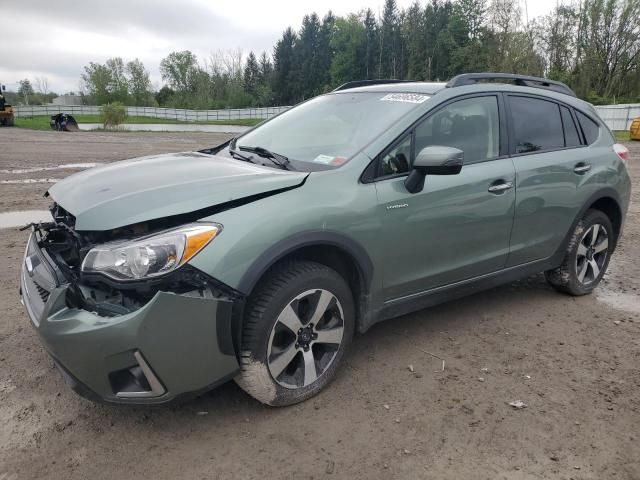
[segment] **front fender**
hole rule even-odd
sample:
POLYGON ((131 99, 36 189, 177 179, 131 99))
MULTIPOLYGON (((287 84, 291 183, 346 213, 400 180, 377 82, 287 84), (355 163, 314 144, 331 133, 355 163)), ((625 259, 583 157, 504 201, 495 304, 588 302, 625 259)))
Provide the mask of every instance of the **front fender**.
POLYGON ((311 174, 304 186, 225 211, 217 213, 202 220, 218 222, 224 226, 221 234, 190 261, 192 265, 231 287, 245 294, 250 293, 258 280, 270 266, 296 249, 313 245, 326 245, 338 248, 351 257, 358 266, 366 283, 374 286, 382 281, 374 271, 373 260, 385 249, 380 234, 380 219, 376 213, 377 199, 374 185, 357 184, 357 177, 336 172, 311 174))
POLYGON ((312 246, 329 246, 336 247, 342 250, 354 259, 362 275, 366 286, 370 285, 373 273, 373 264, 367 251, 356 241, 340 233, 328 231, 311 230, 292 235, 273 245, 257 258, 245 273, 239 283, 238 290, 248 295, 259 280, 269 268, 288 255, 302 248, 312 246))

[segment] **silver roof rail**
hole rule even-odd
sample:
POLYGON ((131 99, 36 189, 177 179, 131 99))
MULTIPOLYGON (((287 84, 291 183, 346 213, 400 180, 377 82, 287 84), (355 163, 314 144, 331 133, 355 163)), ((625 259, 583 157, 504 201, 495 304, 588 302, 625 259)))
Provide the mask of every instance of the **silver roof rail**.
POLYGON ((375 79, 371 80, 361 80, 351 81, 343 84, 334 89, 333 92, 366 86, 385 84, 410 83, 414 81, 410 80, 385 79, 375 79))
POLYGON ((502 73, 468 73, 456 76, 446 84, 446 88, 453 88, 461 86, 478 84, 482 81, 501 80, 505 83, 512 83, 519 86, 524 86, 549 90, 565 94, 576 97, 575 92, 565 84, 561 82, 538 77, 514 74, 502 73))

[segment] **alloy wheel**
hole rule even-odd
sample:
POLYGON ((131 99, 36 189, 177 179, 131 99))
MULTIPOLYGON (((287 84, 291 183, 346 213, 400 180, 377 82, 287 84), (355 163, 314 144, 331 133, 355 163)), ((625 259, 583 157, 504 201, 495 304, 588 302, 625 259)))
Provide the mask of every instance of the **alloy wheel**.
POLYGON ((312 289, 297 295, 280 313, 271 331, 267 353, 267 362, 270 374, 279 385, 291 389, 306 387, 312 384, 326 372, 336 357, 344 336, 344 316, 342 307, 336 296, 327 290, 321 289, 312 289))
POLYGON ((597 280, 607 260, 609 242, 608 233, 604 226, 600 224, 594 224, 585 231, 578 245, 576 260, 576 269, 577 279, 584 285, 588 285, 597 280))

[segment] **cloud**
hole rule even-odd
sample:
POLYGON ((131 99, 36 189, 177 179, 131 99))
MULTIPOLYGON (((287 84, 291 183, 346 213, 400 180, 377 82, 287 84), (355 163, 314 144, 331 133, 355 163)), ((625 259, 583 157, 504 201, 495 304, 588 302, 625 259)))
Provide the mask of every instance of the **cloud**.
MULTIPOLYGON (((92 62, 104 62, 108 57, 120 56, 126 61, 139 57, 151 73, 153 83, 160 85, 159 62, 172 51, 189 49, 203 61, 214 51, 242 48, 245 54, 252 50, 258 53, 264 50, 271 54, 274 44, 287 26, 299 28, 303 15, 315 11, 322 16, 330 9, 338 16, 370 7, 377 13, 382 9, 384 0, 111 0, 67 0, 60 2, 49 0, 2 0, 3 38, 12 39, 3 50, 0 65, 0 80, 10 88, 17 88, 17 81, 24 77, 47 76, 52 90, 61 92, 77 89, 84 66, 92 62)), ((537 0, 534 8, 547 9, 557 0, 537 0)), ((406 7, 415 0, 398 0, 399 7, 406 7)), ((423 5, 428 0, 420 0, 423 5)))
POLYGON ((59 92, 77 90, 84 66, 91 62, 104 62, 108 57, 121 56, 127 61, 139 57, 150 71, 154 83, 160 84, 159 63, 170 51, 190 49, 203 61, 212 51, 244 47, 246 52, 250 49, 270 49, 277 36, 275 31, 245 29, 235 21, 219 13, 214 3, 197 0, 184 0, 180 2, 165 0, 114 0, 107 2, 96 0, 74 0, 57 4, 44 0, 31 0, 27 2, 15 2, 3 6, 2 17, 13 19, 3 26, 5 37, 17 39, 11 47, 3 50, 3 59, 0 63, 0 79, 10 88, 16 88, 18 80, 25 77, 47 76, 52 89, 59 92))
POLYGON ((116 35, 120 32, 132 29, 137 29, 156 34, 166 34, 172 36, 189 36, 213 27, 226 28, 227 23, 208 6, 196 0, 183 0, 179 2, 168 0, 144 0, 140 1, 122 0, 103 1, 99 0, 74 0, 58 3, 47 0, 31 0, 20 2, 16 2, 3 7, 3 18, 21 18, 43 25, 61 25, 76 30, 116 35))

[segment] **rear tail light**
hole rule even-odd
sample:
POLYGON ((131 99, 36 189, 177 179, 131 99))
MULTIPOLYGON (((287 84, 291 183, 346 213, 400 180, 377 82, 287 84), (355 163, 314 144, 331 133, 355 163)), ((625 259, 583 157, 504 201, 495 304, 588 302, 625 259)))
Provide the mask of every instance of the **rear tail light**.
POLYGON ((614 152, 615 152, 623 163, 624 163, 625 165, 629 158, 629 151, 624 145, 618 144, 614 144, 613 147, 614 152))

